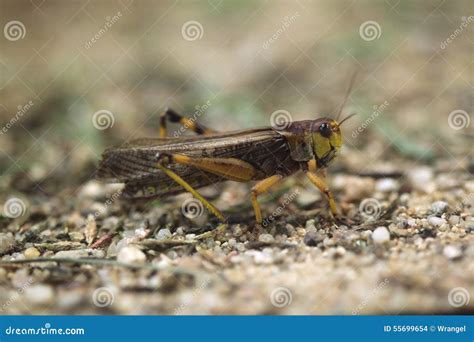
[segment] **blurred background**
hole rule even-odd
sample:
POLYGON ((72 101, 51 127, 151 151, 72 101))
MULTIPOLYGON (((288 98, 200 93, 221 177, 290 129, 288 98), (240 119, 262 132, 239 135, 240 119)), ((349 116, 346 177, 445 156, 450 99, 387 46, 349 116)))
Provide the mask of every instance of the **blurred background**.
POLYGON ((352 74, 358 72, 353 91, 344 112, 359 114, 344 125, 346 144, 345 154, 362 158, 360 165, 369 167, 400 156, 428 163, 436 156, 465 157, 472 143, 472 125, 467 124, 473 109, 473 42, 472 7, 468 1, 270 1, 70 1, 4 1, 0 4, 4 36, 1 40, 1 91, 0 114, 3 132, 0 136, 0 155, 1 185, 22 191, 52 193, 59 187, 75 185, 89 178, 104 147, 142 136, 158 136, 159 112, 168 106, 189 116, 198 111, 199 121, 222 131, 269 125, 271 114, 278 110, 288 111, 294 121, 334 115, 342 101, 352 74), (463 129, 452 129, 447 117, 456 110, 456 123, 463 129), (99 130, 93 122, 101 118, 105 120, 99 130))
MULTIPOLYGON (((306 1, 207 0, 193 1, 108 1, 0 0, 0 201, 4 209, 0 216, 0 311, 15 314, 29 313, 214 314, 327 314, 472 313, 474 237, 473 199, 474 9, 471 1, 397 1, 306 1), (291 179, 262 206, 267 216, 280 202, 280 217, 262 232, 253 228, 253 213, 248 204, 249 184, 230 184, 206 194, 237 221, 221 236, 194 240, 216 222, 203 211, 195 222, 181 215, 183 202, 159 203, 139 212, 122 202, 106 201, 115 190, 91 180, 104 148, 144 136, 158 137, 160 112, 168 106, 216 130, 227 131, 274 124, 278 120, 301 120, 335 116, 342 104, 353 73, 358 74, 342 114, 358 113, 342 126, 345 142, 341 156, 329 167, 329 179, 341 209, 356 225, 337 225, 323 213, 326 203, 315 189, 291 179), (19 265, 14 262, 40 257, 94 258, 94 265, 72 263, 19 265), (376 220, 361 209, 367 198, 378 205, 376 220), (117 260, 138 264, 136 271, 111 266, 117 260), (282 197, 290 189, 297 189, 282 206, 282 197), (97 300, 103 289, 108 296, 105 304, 97 300)), ((180 125, 170 125, 170 134, 182 134, 180 125)))

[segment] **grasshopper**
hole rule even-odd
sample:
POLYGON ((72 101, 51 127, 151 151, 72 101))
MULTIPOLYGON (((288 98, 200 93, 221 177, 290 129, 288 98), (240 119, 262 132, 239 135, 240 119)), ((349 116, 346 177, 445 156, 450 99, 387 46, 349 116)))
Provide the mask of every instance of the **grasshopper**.
MULTIPOLYGON (((222 213, 195 189, 228 180, 240 182, 258 181, 251 189, 251 200, 257 224, 262 224, 262 215, 258 200, 258 196, 264 193, 288 176, 302 170, 308 178, 327 198, 332 215, 337 219, 339 216, 334 197, 326 182, 325 168, 338 154, 343 143, 340 125, 352 115, 339 122, 330 118, 289 122, 285 127, 268 127, 235 131, 225 133, 217 132, 179 114, 172 109, 168 109, 160 116, 160 137, 139 139, 118 147, 114 147, 104 150, 97 174, 98 178, 110 182, 126 184, 122 195, 127 198, 142 198, 149 199, 166 197, 188 191, 222 222, 227 221, 222 213), (196 133, 197 136, 167 137, 167 121, 181 124, 196 133)), ((347 100, 353 81, 353 79, 337 116, 338 118, 347 100)))

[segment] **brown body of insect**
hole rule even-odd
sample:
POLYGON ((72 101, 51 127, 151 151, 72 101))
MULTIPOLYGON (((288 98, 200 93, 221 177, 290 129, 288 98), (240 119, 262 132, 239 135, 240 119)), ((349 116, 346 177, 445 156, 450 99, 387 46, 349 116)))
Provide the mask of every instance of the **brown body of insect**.
POLYGON ((334 199, 325 181, 325 167, 338 153, 342 145, 341 123, 329 118, 291 122, 283 129, 272 127, 244 130, 225 133, 217 133, 169 109, 161 116, 160 138, 138 139, 122 146, 107 149, 103 154, 97 175, 105 181, 125 184, 123 195, 129 198, 159 198, 189 191, 223 222, 225 219, 221 212, 199 194, 195 189, 228 180, 241 182, 258 181, 252 189, 252 202, 257 223, 262 223, 262 216, 257 197, 284 178, 302 170, 308 178, 326 196, 333 216, 338 215, 334 199), (180 123, 197 133, 197 136, 167 137, 166 126, 167 120, 180 123))

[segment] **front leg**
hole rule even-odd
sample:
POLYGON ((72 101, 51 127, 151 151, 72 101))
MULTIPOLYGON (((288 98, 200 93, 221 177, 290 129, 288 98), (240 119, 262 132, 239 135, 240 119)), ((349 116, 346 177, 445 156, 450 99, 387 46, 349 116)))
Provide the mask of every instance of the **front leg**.
POLYGON ((329 203, 329 206, 332 214, 336 219, 339 215, 333 195, 326 183, 326 179, 324 170, 315 170, 315 166, 310 164, 308 170, 306 171, 306 175, 311 182, 325 195, 329 203))

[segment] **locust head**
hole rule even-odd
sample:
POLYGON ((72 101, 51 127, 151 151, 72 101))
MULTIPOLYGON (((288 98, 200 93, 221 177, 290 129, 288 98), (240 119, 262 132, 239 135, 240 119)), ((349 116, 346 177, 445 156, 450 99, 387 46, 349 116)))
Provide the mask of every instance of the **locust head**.
POLYGON ((313 122, 311 132, 313 153, 318 165, 324 167, 338 154, 342 146, 343 141, 342 134, 340 127, 343 122, 354 115, 350 115, 338 123, 335 119, 326 118, 318 119, 313 122))

